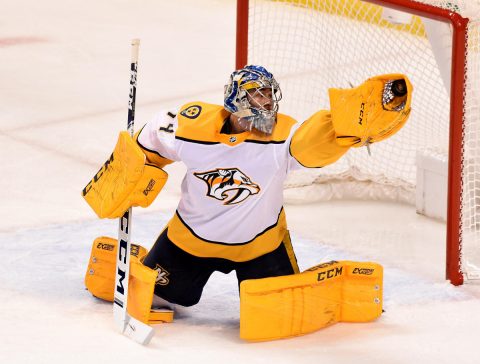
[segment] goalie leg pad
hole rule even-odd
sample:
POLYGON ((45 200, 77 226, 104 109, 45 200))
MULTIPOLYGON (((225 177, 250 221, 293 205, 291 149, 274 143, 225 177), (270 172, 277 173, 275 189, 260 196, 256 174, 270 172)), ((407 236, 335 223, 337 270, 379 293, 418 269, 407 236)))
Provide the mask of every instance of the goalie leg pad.
POLYGON ((345 261, 337 262, 334 261, 318 265, 299 274, 261 279, 242 281, 240 291, 240 338, 250 341, 263 341, 284 338, 306 334, 341 321, 356 322, 370 321, 380 316, 382 309, 382 267, 374 263, 364 263, 345 261))
MULTIPOLYGON (((116 265, 116 256, 118 248, 118 241, 112 238, 103 236, 95 239, 93 243, 87 270, 85 277, 85 286, 94 296, 107 301, 113 302, 114 298, 115 273, 116 265)), ((133 265, 145 256, 148 252, 146 248, 136 244, 132 244, 131 251, 131 261, 133 265)))
POLYGON ((165 184, 168 176, 166 172, 160 168, 146 163, 146 158, 141 149, 126 131, 120 133, 116 146, 111 156, 94 177, 82 191, 82 195, 91 207, 100 218, 119 218, 129 207, 136 206, 147 207, 152 203, 165 184))
MULTIPOLYGON (((139 245, 132 244, 131 255, 131 265, 129 283, 127 306, 128 313, 136 319, 148 324, 173 321, 173 310, 151 310, 155 285, 158 274, 157 271, 151 269, 145 266, 141 262, 148 252, 147 249, 139 245)), ((112 302, 114 298, 116 259, 118 244, 118 240, 108 237, 98 237, 93 243, 91 254, 85 278, 85 284, 87 289, 96 297, 112 302)))
POLYGON ((383 267, 376 263, 343 261, 344 273, 342 287, 342 295, 341 322, 365 322, 372 321, 379 317, 383 311, 383 267))

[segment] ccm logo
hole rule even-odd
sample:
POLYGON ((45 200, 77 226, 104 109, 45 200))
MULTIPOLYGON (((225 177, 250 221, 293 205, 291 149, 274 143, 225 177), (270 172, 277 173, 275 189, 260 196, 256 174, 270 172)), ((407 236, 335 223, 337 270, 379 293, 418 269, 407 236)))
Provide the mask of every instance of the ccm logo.
POLYGON ((94 183, 98 182, 98 181, 102 176, 104 173, 108 168, 113 161, 114 159, 113 152, 110 157, 104 164, 96 174, 94 177, 87 185, 82 191, 82 195, 86 197, 87 194, 91 189, 94 183))
POLYGON ((368 275, 372 275, 374 271, 374 269, 362 268, 354 268, 353 272, 352 272, 353 274, 368 275))
POLYGON ((332 278, 342 274, 343 267, 336 267, 338 268, 333 268, 326 271, 323 271, 317 274, 317 281, 323 281, 323 280, 332 278))
POLYGON ((359 119, 358 124, 361 125, 363 124, 364 113, 365 107, 365 103, 361 103, 360 108, 359 115, 359 119))

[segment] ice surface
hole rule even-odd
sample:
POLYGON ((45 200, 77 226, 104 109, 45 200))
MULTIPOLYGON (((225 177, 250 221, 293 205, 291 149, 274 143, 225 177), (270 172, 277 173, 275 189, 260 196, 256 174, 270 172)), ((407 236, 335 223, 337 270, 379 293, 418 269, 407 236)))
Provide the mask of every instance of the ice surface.
MULTIPOLYGON (((303 269, 322 261, 333 259, 374 260, 385 266, 385 314, 375 322, 364 324, 340 324, 300 338, 249 345, 238 338, 239 321, 237 284, 234 275, 214 274, 205 289, 204 297, 197 306, 181 310, 173 324, 156 326, 156 334, 150 346, 144 348, 115 332, 111 305, 95 299, 84 289, 83 280, 93 238, 102 235, 116 236, 117 221, 98 221, 80 196, 80 191, 111 152, 119 130, 125 128, 128 91, 130 39, 141 38, 137 102, 137 126, 150 119, 157 110, 197 99, 221 103, 223 85, 234 65, 234 34, 235 2, 231 0, 128 1, 18 0, 2 4, 0 47, 2 74, 0 113, 0 198, 1 202, 0 241, 2 261, 0 265, 0 363, 218 363, 447 363, 478 363, 477 341, 480 324, 480 291, 478 286, 453 287, 444 280, 444 224, 415 215, 411 206, 382 203, 342 202, 285 206, 299 263, 303 269)), ((184 167, 179 164, 169 166, 170 180, 156 202, 147 210, 134 209, 133 240, 149 248, 175 208, 184 167)))

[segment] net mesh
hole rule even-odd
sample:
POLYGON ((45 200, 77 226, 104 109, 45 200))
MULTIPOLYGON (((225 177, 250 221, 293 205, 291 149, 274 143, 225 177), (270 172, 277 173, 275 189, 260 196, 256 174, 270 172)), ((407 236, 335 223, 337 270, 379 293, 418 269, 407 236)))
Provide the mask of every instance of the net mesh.
POLYGON ((462 245, 461 260, 462 268, 467 278, 472 279, 480 279, 480 38, 479 34, 480 28, 480 13, 476 12, 477 18, 471 21, 469 25, 465 97, 464 130, 463 140, 464 146, 463 151, 462 180, 461 227, 462 245))
MULTIPOLYGON (((281 84, 283 96, 280 111, 302 121, 320 109, 329 109, 328 87, 347 88, 361 84, 366 78, 385 73, 405 73, 414 85, 411 116, 407 124, 394 137, 371 146, 371 155, 363 148, 356 148, 331 166, 294 173, 287 179, 285 197, 291 201, 320 200, 339 198, 391 199, 411 203, 415 203, 416 156, 419 151, 448 157, 450 109, 451 30, 449 24, 397 12, 357 0, 291 0, 275 1, 251 0, 249 11, 249 30, 248 63, 265 65, 281 84)), ((467 44, 468 53, 465 74, 467 85, 465 91, 464 142, 462 185, 462 232, 463 244, 462 265, 469 278, 480 278, 480 93, 479 34, 480 2, 476 0, 421 0, 420 2, 455 11, 470 19, 467 44)))

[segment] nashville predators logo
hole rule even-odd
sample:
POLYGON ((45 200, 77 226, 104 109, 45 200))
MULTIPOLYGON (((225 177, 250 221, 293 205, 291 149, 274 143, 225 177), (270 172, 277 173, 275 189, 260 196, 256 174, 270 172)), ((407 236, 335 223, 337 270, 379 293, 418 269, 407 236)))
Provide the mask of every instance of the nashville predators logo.
POLYGON ((193 105, 189 107, 180 112, 181 115, 190 119, 194 119, 198 117, 202 109, 202 107, 198 105, 193 105))
POLYGON ((169 279, 167 278, 170 274, 169 272, 160 266, 161 265, 156 264, 156 266, 154 270, 158 272, 157 273, 156 284, 164 286, 169 284, 169 279))
POLYGON ((193 173, 196 177, 206 182, 208 186, 207 196, 223 201, 224 201, 224 205, 231 205, 240 203, 250 196, 256 194, 260 191, 260 187, 251 181, 250 178, 237 168, 231 168, 227 169, 217 169, 213 171, 209 171, 200 173, 193 173))

